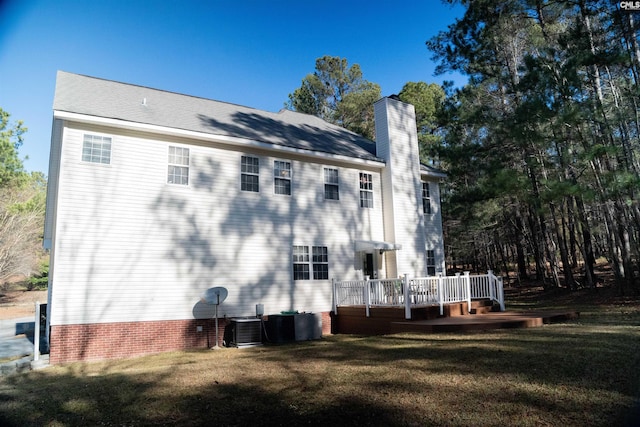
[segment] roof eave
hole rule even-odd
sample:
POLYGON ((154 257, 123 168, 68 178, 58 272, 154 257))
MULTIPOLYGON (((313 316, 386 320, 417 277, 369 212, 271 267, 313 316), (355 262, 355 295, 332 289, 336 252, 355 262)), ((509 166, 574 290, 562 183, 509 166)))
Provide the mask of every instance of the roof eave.
POLYGON ((200 132, 188 130, 129 121, 120 119, 101 117, 59 110, 54 110, 54 119, 60 119, 75 122, 107 126, 164 135, 170 135, 237 146, 256 148, 276 152, 293 154, 310 157, 336 161, 375 168, 385 168, 385 162, 381 159, 375 160, 348 156, 274 144, 244 138, 200 132))
POLYGON ((444 179, 448 178, 448 174, 445 172, 424 164, 421 164, 420 171, 421 176, 444 179))

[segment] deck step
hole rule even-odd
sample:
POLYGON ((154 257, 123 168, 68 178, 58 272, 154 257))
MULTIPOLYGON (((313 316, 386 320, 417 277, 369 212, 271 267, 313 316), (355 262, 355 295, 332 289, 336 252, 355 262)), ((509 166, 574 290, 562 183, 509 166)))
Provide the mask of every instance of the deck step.
POLYGON ((393 322, 390 326, 391 333, 411 332, 426 333, 457 332, 511 328, 523 328, 541 326, 545 324, 562 322, 579 318, 579 312, 565 311, 540 311, 538 312, 503 312, 480 314, 473 316, 460 316, 422 321, 408 321, 393 322))

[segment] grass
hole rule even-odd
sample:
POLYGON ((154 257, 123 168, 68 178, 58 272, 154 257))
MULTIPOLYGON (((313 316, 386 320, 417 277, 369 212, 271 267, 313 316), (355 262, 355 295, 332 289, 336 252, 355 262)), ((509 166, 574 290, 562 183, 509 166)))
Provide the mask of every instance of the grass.
POLYGON ((537 328, 433 335, 403 334, 376 337, 330 336, 318 341, 279 346, 178 352, 126 360, 68 364, 0 379, 0 425, 39 426, 113 425, 130 426, 161 425, 304 425, 461 426, 491 425, 548 426, 594 426, 635 425, 629 418, 640 394, 640 301, 636 298, 620 298, 562 293, 534 296, 524 291, 519 298, 510 296, 514 308, 564 307, 582 301, 580 320, 537 328))

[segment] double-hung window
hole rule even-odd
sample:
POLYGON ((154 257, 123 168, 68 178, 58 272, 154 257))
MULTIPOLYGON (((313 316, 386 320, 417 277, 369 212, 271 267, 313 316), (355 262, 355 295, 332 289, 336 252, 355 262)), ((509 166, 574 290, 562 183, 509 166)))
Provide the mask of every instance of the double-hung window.
POLYGON ((338 169, 324 168, 324 189, 325 199, 330 200, 339 200, 339 188, 338 173, 338 169))
POLYGON ((293 276, 294 280, 310 280, 311 277, 313 280, 328 280, 329 276, 328 269, 328 249, 324 246, 311 246, 311 254, 308 246, 293 246, 293 276), (314 272, 312 277, 310 272, 314 272))
POLYGON ((436 272, 435 257, 435 251, 433 250, 428 250, 426 251, 427 259, 427 272, 428 276, 435 276, 436 272))
POLYGON ((247 156, 241 156, 241 190, 244 191, 255 192, 259 192, 259 158, 255 157, 247 156))
POLYGON ((426 214, 431 214, 432 212, 431 205, 430 192, 429 183, 427 182, 422 182, 422 191, 423 213, 426 214))
POLYGON ((360 178, 359 182, 360 190, 360 206, 364 208, 373 208, 373 194, 372 175, 367 173, 360 172, 359 176, 360 178))
POLYGON ((327 247, 321 246, 312 246, 312 257, 313 279, 316 280, 328 280, 328 254, 327 247))
POLYGON ((107 137, 89 134, 85 134, 83 140, 82 161, 91 163, 110 164, 111 152, 111 138, 107 137))
POLYGON ((171 184, 184 185, 189 185, 189 149, 175 146, 169 146, 168 157, 168 175, 167 182, 171 184))
POLYGON ((308 246, 293 246, 293 276, 294 280, 309 280, 310 275, 309 264, 309 250, 308 246))
POLYGON ((275 160, 274 163, 274 190, 275 194, 291 195, 291 163, 284 161, 279 161, 275 160))

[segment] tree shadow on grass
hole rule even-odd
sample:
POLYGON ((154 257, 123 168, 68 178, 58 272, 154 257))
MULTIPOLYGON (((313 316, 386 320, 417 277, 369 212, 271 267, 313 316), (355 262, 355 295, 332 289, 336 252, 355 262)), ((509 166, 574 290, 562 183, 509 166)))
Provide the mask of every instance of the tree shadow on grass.
POLYGON ((34 373, 17 375, 4 379, 0 385, 0 425, 7 426, 78 425, 134 425, 162 424, 162 419, 157 412, 151 411, 147 412, 147 407, 153 406, 153 400, 148 400, 148 392, 159 378, 137 378, 125 375, 109 375, 89 377, 70 374, 58 375, 53 378, 45 373, 34 373))
POLYGON ((164 376, 149 377, 122 375, 108 375, 91 377, 70 375, 56 376, 55 380, 45 374, 33 373, 29 376, 15 376, 0 384, 0 426, 21 426, 61 425, 74 426, 99 425, 171 425, 190 426, 211 425, 234 426, 259 425, 341 425, 346 423, 353 425, 383 425, 390 426, 403 425, 394 410, 379 403, 374 404, 357 398, 337 399, 325 406, 319 405, 310 400, 308 405, 301 403, 294 404, 277 393, 251 383, 219 385, 215 383, 181 394, 171 394, 169 389, 162 391, 159 385, 165 380, 164 376))
POLYGON ((107 369, 76 367, 33 372, 0 379, 0 425, 228 425, 331 425, 511 425, 524 417, 533 425, 623 425, 639 388, 637 341, 639 330, 635 328, 595 328, 567 324, 523 330, 495 331, 484 333, 425 335, 405 334, 376 337, 334 336, 322 340, 241 350, 227 349, 216 352, 190 352, 107 364, 107 369))

